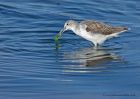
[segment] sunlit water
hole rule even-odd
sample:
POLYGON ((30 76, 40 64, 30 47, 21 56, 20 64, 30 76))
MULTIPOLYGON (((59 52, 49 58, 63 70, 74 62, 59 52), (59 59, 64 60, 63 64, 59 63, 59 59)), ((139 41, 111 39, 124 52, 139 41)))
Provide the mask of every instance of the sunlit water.
POLYGON ((91 98, 98 99, 96 98, 107 99, 111 98, 128 99, 133 99, 140 98, 140 31, 139 33, 140 25, 140 0, 0 0, 0 99, 21 99, 19 98, 28 99, 33 99, 64 98, 87 99, 91 98), (63 26, 64 22, 69 19, 73 19, 78 21, 88 19, 94 19, 102 21, 106 23, 112 24, 115 26, 119 25, 128 27, 132 29, 120 35, 120 37, 107 41, 103 46, 98 49, 94 49, 89 42, 77 36, 71 32, 65 32, 62 38, 57 45, 54 41, 53 38, 59 31, 63 26))

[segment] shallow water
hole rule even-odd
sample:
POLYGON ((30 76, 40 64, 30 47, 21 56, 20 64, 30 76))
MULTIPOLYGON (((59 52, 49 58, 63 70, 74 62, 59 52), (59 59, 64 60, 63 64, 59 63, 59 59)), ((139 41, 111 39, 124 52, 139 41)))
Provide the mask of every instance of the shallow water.
POLYGON ((14 99, 19 98, 28 99, 35 98, 33 99, 64 98, 77 98, 88 98, 92 98, 110 99, 108 98, 130 99, 139 98, 140 94, 140 48, 139 44, 140 40, 140 35, 139 31, 140 27, 140 0, 126 0, 128 1, 117 0, 56 0, 0 0, 0 47, 0 99, 14 99), (112 24, 115 26, 119 25, 128 27, 132 29, 120 35, 120 37, 107 41, 102 47, 97 50, 92 47, 89 42, 77 36, 70 31, 64 33, 62 38, 57 45, 54 41, 53 38, 59 31, 63 26, 64 22, 69 19, 73 19, 78 21, 88 19, 92 19, 99 20, 106 23, 112 24))

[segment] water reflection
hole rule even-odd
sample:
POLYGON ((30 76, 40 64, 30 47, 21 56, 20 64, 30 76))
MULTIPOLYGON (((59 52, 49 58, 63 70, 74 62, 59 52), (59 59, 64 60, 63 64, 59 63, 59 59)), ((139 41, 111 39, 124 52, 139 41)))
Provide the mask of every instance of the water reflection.
POLYGON ((74 64, 76 65, 73 65, 65 70, 65 72, 85 72, 83 73, 88 72, 99 72, 104 71, 107 67, 108 69, 107 64, 111 62, 116 61, 120 62, 121 60, 121 58, 119 56, 112 52, 112 50, 116 50, 114 49, 107 49, 102 47, 101 49, 101 47, 97 49, 93 48, 87 48, 76 51, 70 52, 68 52, 64 54, 64 58, 65 60, 69 60, 69 61, 77 63, 77 62, 81 65, 74 64))

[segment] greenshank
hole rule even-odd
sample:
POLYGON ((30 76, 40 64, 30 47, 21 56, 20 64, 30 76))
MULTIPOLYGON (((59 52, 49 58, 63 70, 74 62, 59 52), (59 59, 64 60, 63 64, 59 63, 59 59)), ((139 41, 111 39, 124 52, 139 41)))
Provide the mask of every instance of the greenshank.
POLYGON ((114 37, 118 37, 119 34, 128 30, 128 28, 127 27, 119 26, 112 26, 98 21, 92 20, 87 20, 79 22, 79 23, 73 20, 69 20, 65 22, 64 27, 59 33, 59 36, 61 36, 63 32, 68 31, 66 30, 70 30, 74 32, 75 34, 80 36, 85 39, 92 42, 95 46, 96 48, 99 44, 100 45, 106 41, 106 40, 114 37))

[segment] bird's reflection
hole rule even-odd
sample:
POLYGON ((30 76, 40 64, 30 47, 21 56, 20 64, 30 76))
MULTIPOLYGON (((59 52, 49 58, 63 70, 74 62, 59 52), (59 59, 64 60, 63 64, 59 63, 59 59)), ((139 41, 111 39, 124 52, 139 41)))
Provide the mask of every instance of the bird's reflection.
POLYGON ((101 47, 97 49, 93 48, 88 48, 80 50, 67 53, 65 53, 64 57, 65 59, 69 59, 81 62, 83 65, 84 66, 97 66, 97 65, 112 61, 118 60, 118 61, 120 60, 119 56, 118 56, 115 54, 111 52, 109 52, 113 49, 109 49, 101 48, 101 47))

